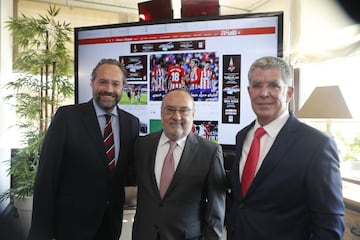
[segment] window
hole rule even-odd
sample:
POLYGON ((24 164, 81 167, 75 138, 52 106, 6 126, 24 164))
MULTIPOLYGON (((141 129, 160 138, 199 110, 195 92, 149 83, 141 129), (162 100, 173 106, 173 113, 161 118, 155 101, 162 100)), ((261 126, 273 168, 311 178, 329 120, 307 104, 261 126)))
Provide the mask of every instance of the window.
MULTIPOLYGON (((320 63, 305 64, 300 66, 300 86, 299 90, 300 106, 306 100, 316 86, 327 86, 338 85, 340 88, 353 117, 352 119, 330 119, 331 123, 330 130, 338 146, 340 161, 340 168, 343 181, 343 194, 345 199, 349 199, 360 204, 360 109, 358 105, 359 101, 359 93, 360 85, 359 68, 360 56, 351 57, 332 60, 320 63)), ((300 119, 304 122, 320 130, 325 132, 328 119, 300 119)), ((329 104, 331 104, 331 98, 329 98, 329 104)))

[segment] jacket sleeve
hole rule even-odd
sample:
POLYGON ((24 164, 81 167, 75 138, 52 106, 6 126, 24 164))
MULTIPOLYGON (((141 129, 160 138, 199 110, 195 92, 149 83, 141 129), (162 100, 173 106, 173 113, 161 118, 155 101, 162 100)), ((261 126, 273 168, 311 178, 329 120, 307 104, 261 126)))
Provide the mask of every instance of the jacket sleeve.
POLYGON ((218 145, 213 155, 212 163, 209 174, 207 182, 207 196, 205 206, 205 222, 203 238, 209 240, 219 240, 222 238, 222 234, 224 225, 225 207, 226 181, 225 170, 224 170, 222 149, 220 145, 218 145))
POLYGON ((33 201, 32 222, 28 239, 45 240, 52 239, 54 236, 54 208, 55 198, 61 162, 63 152, 61 148, 64 144, 66 134, 64 120, 65 115, 61 108, 59 108, 46 134, 42 147, 37 174, 34 187, 33 201))
POLYGON ((339 159, 337 153, 335 142, 331 138, 326 138, 323 143, 323 147, 319 147, 317 151, 314 155, 314 160, 309 168, 307 179, 309 202, 309 207, 311 212, 312 234, 312 239, 317 240, 325 239, 330 240, 339 240, 343 239, 344 227, 343 219, 344 211, 344 205, 342 193, 342 184, 339 167, 339 159))

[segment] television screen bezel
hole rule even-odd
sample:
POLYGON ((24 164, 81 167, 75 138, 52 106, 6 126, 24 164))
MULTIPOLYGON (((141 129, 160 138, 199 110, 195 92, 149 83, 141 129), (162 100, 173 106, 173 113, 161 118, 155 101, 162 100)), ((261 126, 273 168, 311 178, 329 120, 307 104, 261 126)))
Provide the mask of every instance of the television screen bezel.
MULTIPOLYGON (((78 61, 78 45, 77 41, 79 38, 79 32, 83 31, 94 30, 98 30, 112 28, 131 27, 152 25, 161 24, 176 23, 197 22, 217 20, 251 18, 278 17, 277 26, 277 36, 278 40, 277 45, 277 57, 283 57, 283 36, 284 26, 283 19, 284 15, 283 11, 276 11, 274 12, 270 12, 250 13, 229 15, 209 16, 201 16, 189 17, 177 19, 158 20, 146 21, 132 22, 111 24, 79 27, 74 28, 74 66, 75 74, 74 72, 75 88, 75 104, 79 104, 79 92, 78 61)), ((235 151, 235 144, 222 144, 224 151, 231 152, 235 151)))

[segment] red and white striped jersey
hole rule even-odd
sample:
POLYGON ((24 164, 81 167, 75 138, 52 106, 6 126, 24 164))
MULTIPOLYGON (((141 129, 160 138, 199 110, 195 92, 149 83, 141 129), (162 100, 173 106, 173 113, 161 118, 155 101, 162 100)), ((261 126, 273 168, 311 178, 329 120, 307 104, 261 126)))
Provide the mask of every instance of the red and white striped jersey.
POLYGON ((182 81, 185 76, 185 72, 183 67, 179 65, 172 65, 168 68, 169 86, 170 84, 169 89, 180 88, 182 87, 182 81))
POLYGON ((214 80, 215 76, 214 71, 212 69, 206 68, 208 69, 204 68, 201 71, 200 88, 203 89, 210 89, 211 87, 211 81, 214 80))

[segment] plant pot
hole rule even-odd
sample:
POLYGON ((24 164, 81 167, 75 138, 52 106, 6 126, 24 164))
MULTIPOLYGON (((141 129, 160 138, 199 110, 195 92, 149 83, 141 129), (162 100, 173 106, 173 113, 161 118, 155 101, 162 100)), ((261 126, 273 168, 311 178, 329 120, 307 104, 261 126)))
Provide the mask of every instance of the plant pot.
POLYGON ((18 215, 19 213, 19 218, 22 228, 24 232, 25 236, 27 236, 29 232, 31 224, 32 210, 33 198, 32 196, 30 197, 21 198, 16 196, 14 196, 14 205, 17 209, 18 215))

